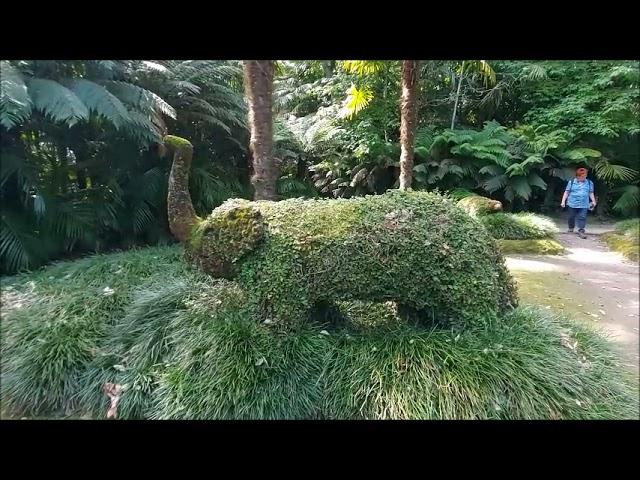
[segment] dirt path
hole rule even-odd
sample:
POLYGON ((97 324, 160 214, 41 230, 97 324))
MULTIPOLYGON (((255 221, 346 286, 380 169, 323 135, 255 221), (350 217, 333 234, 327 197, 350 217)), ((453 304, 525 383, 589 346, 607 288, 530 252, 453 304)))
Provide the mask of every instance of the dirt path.
MULTIPOLYGON (((639 270, 638 264, 627 260, 619 254, 610 251, 600 239, 600 233, 613 230, 612 225, 601 224, 587 227, 587 239, 581 239, 576 234, 560 233, 556 239, 566 247, 566 254, 555 256, 527 255, 507 257, 507 263, 518 283, 521 299, 525 302, 539 304, 578 319, 597 324, 615 341, 620 345, 628 364, 638 376, 640 359, 639 344, 640 333, 639 270)), ((566 225, 559 223, 560 231, 566 233, 566 225)))

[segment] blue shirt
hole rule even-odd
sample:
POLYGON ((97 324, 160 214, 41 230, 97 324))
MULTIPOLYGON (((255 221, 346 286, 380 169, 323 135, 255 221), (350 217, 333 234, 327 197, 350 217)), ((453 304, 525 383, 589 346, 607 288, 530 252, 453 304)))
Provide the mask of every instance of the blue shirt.
POLYGON ((567 205, 571 208, 588 208, 590 203, 589 194, 594 192, 592 180, 587 179, 580 181, 575 178, 568 182, 565 191, 569 193, 567 200, 567 205))

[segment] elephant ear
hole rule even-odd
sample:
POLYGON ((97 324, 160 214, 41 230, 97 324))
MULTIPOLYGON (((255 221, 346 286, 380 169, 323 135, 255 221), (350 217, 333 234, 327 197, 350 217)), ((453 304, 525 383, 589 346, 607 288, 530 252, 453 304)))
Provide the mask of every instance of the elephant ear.
POLYGON ((226 202, 211 213, 195 230, 190 243, 190 256, 204 271, 214 276, 224 278, 233 278, 237 273, 237 266, 242 257, 256 248, 263 239, 266 228, 264 218, 260 212, 251 202, 244 200, 232 200, 226 202))

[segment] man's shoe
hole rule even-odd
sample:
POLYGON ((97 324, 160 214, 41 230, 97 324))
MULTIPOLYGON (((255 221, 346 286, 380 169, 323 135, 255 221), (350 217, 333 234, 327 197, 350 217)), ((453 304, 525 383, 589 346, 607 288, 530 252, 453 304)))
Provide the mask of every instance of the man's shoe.
POLYGON ((579 235, 581 239, 586 239, 587 237, 584 231, 579 231, 578 234, 579 235))

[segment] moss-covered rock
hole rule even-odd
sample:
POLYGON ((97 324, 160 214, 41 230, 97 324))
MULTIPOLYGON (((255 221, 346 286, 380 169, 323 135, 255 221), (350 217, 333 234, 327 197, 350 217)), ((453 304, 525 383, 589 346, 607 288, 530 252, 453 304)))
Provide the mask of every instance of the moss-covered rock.
POLYGON ((473 216, 482 216, 496 213, 502 211, 502 202, 487 197, 476 195, 471 195, 461 199, 457 202, 459 206, 469 214, 473 216))
POLYGON ((211 275, 237 279, 249 292, 263 314, 275 323, 291 325, 304 320, 319 303, 352 300, 376 302, 395 301, 401 306, 428 313, 430 317, 460 325, 492 318, 518 304, 515 288, 496 243, 478 223, 444 197, 432 193, 392 191, 387 194, 350 199, 324 200, 292 199, 280 202, 231 200, 221 206, 195 228, 187 247, 194 262, 211 275))

